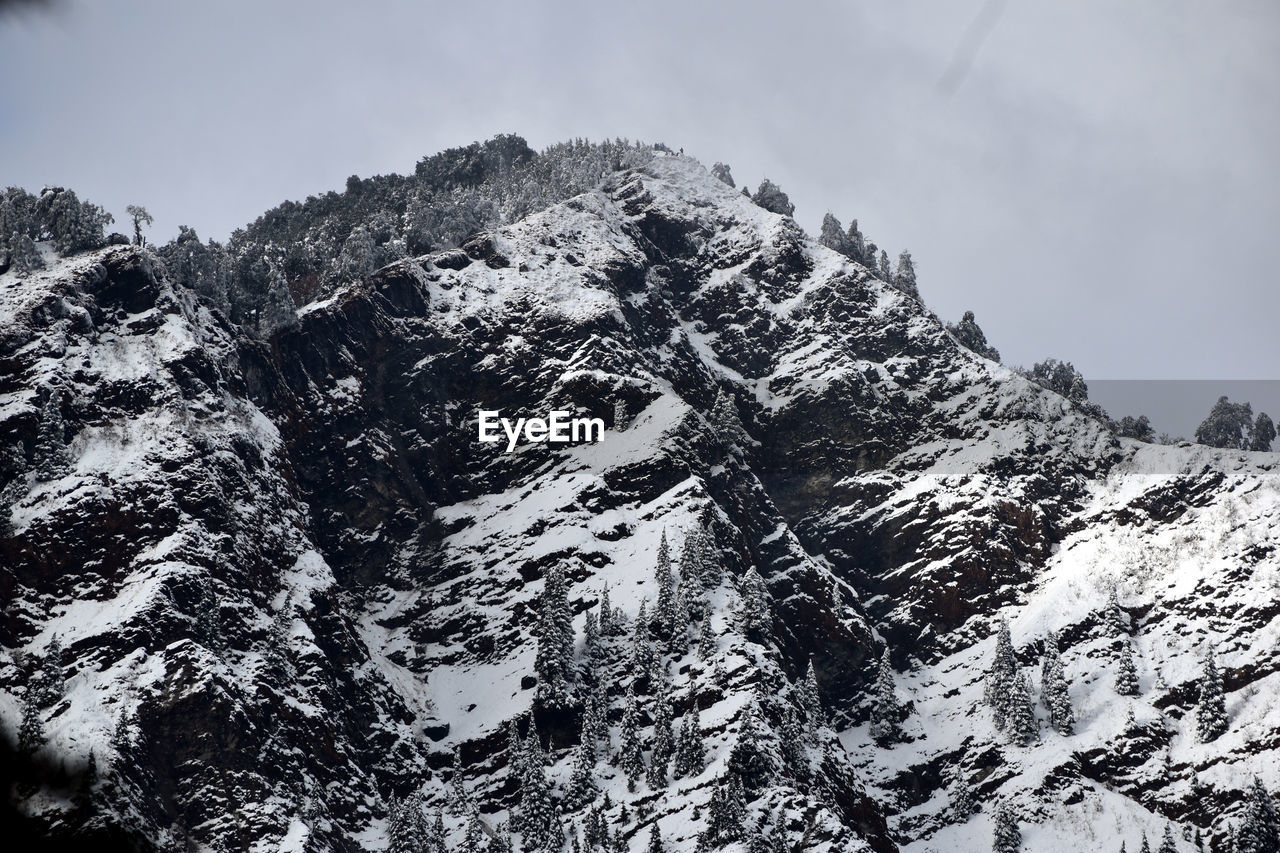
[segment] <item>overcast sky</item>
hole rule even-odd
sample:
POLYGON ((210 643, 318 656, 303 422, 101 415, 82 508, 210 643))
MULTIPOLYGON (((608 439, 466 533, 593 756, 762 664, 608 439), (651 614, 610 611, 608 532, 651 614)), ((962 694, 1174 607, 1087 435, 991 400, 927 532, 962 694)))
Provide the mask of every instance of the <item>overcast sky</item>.
POLYGON ((774 3, 719 2, 289 3, 63 2, 52 12, 0 13, 0 185, 68 185, 122 218, 126 203, 144 203, 156 218, 154 237, 164 241, 183 223, 219 240, 276 203, 342 187, 347 176, 409 171, 422 155, 504 132, 520 132, 535 148, 574 136, 658 139, 710 163, 726 161, 741 184, 769 176, 791 195, 801 224, 815 234, 824 212, 859 221, 865 234, 893 254, 907 246, 916 259, 922 297, 947 320, 971 308, 1007 362, 1026 364, 1050 356, 1073 361, 1088 378, 1280 378, 1280 300, 1275 259, 1280 211, 1280 5, 1272 0, 1106 2, 1102 0, 774 3))

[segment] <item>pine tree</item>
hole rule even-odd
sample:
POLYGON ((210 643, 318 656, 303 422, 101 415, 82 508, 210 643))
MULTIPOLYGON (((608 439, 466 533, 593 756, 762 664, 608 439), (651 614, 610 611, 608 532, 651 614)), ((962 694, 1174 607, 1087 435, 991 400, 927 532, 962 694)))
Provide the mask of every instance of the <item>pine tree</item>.
POLYGON ((1063 736, 1071 735, 1074 730, 1075 717, 1071 706, 1069 692, 1058 648, 1058 637, 1056 633, 1051 633, 1046 640, 1046 651, 1042 666, 1041 687, 1041 699, 1049 712, 1051 726, 1063 736))
POLYGON ((477 811, 472 811, 466 827, 461 853, 482 853, 488 846, 485 839, 485 834, 477 811))
POLYGON ((424 853, 447 853, 446 846, 446 833, 442 812, 437 810, 434 820, 427 829, 424 853))
POLYGON ((677 741, 673 775, 677 778, 696 775, 705 770, 705 746, 701 729, 699 708, 695 698, 688 713, 683 718, 677 741))
POLYGON ((679 560, 679 573, 686 600, 686 608, 689 618, 694 619, 704 618, 706 611, 704 592, 706 588, 704 565, 704 556, 706 548, 703 532, 700 525, 695 525, 685 536, 679 560))
POLYGON ((780 808, 776 816, 770 836, 770 848, 769 853, 791 853, 792 849, 789 839, 783 810, 780 808))
POLYGON ((1151 853, 1150 846, 1145 831, 1142 831, 1141 838, 1140 853, 1151 853))
POLYGON ((0 535, 6 535, 12 531, 11 509, 28 493, 28 478, 29 468, 20 442, 14 442, 6 451, 0 461, 0 477, 7 474, 8 482, 0 491, 0 535))
POLYGON ((881 250, 879 255, 877 275, 880 280, 886 283, 892 283, 894 279, 892 269, 888 255, 886 251, 881 250))
POLYGON ((1121 640, 1115 685, 1116 692, 1125 696, 1139 696, 1139 683, 1131 644, 1126 640, 1121 640))
POLYGON ((267 291, 258 320, 258 330, 261 335, 268 336, 279 330, 293 328, 298 325, 297 307, 282 269, 278 265, 272 264, 269 275, 267 291))
POLYGON ((909 251, 903 250, 900 254, 895 274, 892 283, 899 290, 919 300, 916 276, 913 260, 909 251))
POLYGON ((974 312, 970 310, 964 312, 958 324, 946 324, 947 331, 951 333, 961 345, 979 355, 997 362, 1001 360, 999 351, 989 344, 985 334, 977 322, 974 312))
POLYGON ((785 766, 797 780, 804 782, 809 778, 810 772, 807 744, 808 740, 794 707, 789 703, 784 703, 779 731, 779 744, 785 766))
POLYGON ((1269 415, 1260 411, 1255 422, 1249 448, 1254 451, 1270 451, 1272 443, 1277 436, 1275 424, 1269 415))
POLYGON ((573 641, 572 615, 567 596, 567 587, 562 568, 554 564, 546 573, 543 590, 540 599, 536 631, 538 642, 535 658, 535 668, 538 678, 536 699, 545 708, 565 708, 570 702, 567 683, 571 676, 573 641))
POLYGON ((1197 709, 1197 737, 1202 742, 1211 742, 1227 731, 1228 727, 1222 681, 1211 648, 1204 657, 1203 672, 1200 681, 1200 694, 1197 709))
POLYGON ((985 700, 993 711, 993 719, 997 729, 1004 730, 1007 723, 1008 699, 1015 685, 1016 665, 1008 624, 1001 621, 998 631, 996 644, 991 667, 988 674, 985 686, 985 700))
POLYGON ((456 745, 452 751, 451 762, 451 771, 447 799, 448 806, 455 812, 459 814, 464 814, 470 811, 470 797, 465 787, 459 750, 456 745))
POLYGON ((667 785, 667 769, 675 750, 675 738, 672 725, 672 710, 668 684, 664 676, 660 681, 657 695, 654 700, 654 710, 653 741, 647 773, 646 780, 650 787, 656 790, 667 785))
POLYGON ((717 640, 712 628, 712 619, 711 614, 707 613, 703 620, 700 631, 697 650, 699 658, 705 661, 711 660, 716 654, 718 650, 717 640))
POLYGON ((59 478, 70 472, 71 463, 65 440, 65 426, 61 410, 61 392, 55 388, 49 394, 42 406, 36 441, 34 448, 34 468, 37 481, 51 481, 59 478))
POLYGON ((647 602, 642 599, 633 629, 630 663, 630 669, 633 679, 645 683, 651 680, 655 662, 655 655, 650 636, 650 630, 647 612, 647 602))
POLYGON ((1003 804, 997 807, 994 817, 993 853, 1018 853, 1021 848, 1022 837, 1016 819, 1009 807, 1003 804))
POLYGON ((817 729, 826 724, 826 714, 821 701, 817 678, 812 658, 810 658, 804 678, 799 687, 797 697, 800 708, 804 715, 807 728, 811 738, 817 729))
POLYGON ((28 694, 22 704, 22 712, 18 735, 18 753, 24 756, 29 756, 47 741, 40 707, 35 698, 28 694))
POLYGON ((593 752, 584 742, 580 743, 575 753, 575 758, 568 791, 568 800, 571 808, 579 808, 594 801, 599 792, 595 779, 595 763, 593 752))
POLYGON ((342 281, 350 282, 363 280, 374 271, 376 246, 372 238, 364 226, 355 226, 347 237, 337 260, 337 267, 342 281))
POLYGON ((735 743, 731 749, 727 761, 727 768, 740 779, 745 790, 753 794, 768 784, 774 769, 772 759, 768 753, 764 744, 757 709, 754 704, 748 704, 742 714, 742 719, 735 743))
POLYGON ((901 707, 897 700, 889 650, 887 645, 882 654, 873 691, 873 698, 870 731, 877 743, 884 745, 894 742, 901 736, 899 722, 901 715, 901 707))
POLYGON ((559 849, 562 839, 562 829, 550 796, 550 784, 545 773, 545 761, 539 739, 531 723, 529 735, 526 739, 525 771, 519 793, 519 826, 526 850, 546 851, 553 853, 559 849))
POLYGON ((820 244, 852 259, 857 259, 853 254, 849 236, 844 232, 843 227, 837 218, 829 212, 823 216, 819 239, 820 244))
POLYGON ((651 830, 647 849, 647 853, 666 853, 665 848, 660 832, 658 822, 655 820, 651 826, 651 830))
POLYGON ((628 687, 624 703, 619 749, 615 763, 627 778, 629 790, 635 790, 635 784, 645 772, 643 748, 639 738, 640 712, 634 689, 634 680, 628 687))
POLYGON ((56 634, 51 637, 38 671, 34 675, 32 679, 33 699, 42 707, 50 707, 56 704, 65 694, 66 672, 65 657, 60 638, 56 634))
POLYGON ((869 269, 873 266, 873 259, 868 251, 868 245, 865 237, 860 230, 858 222, 855 218, 850 224, 846 233, 851 258, 869 269))
POLYGON ((671 566, 670 553, 665 529, 661 535, 655 569, 655 577, 658 589, 657 607, 655 615, 658 626, 658 636, 664 639, 670 638, 675 630, 677 621, 675 591, 675 579, 671 566))
POLYGON ((712 791, 708 805, 707 829, 704 837, 699 839, 699 845, 709 847, 718 842, 722 844, 738 840, 742 835, 746 819, 746 797, 740 777, 733 772, 719 778, 712 791))
POLYGON ((772 621, 770 611, 768 594, 762 578, 753 566, 745 572, 740 583, 741 605, 739 613, 743 634, 749 639, 765 645, 771 635, 772 621))
POLYGON ((623 633, 618 628, 614 619, 614 612, 611 605, 607 584, 601 589, 599 605, 599 628, 602 636, 615 636, 623 633))
POLYGON ((1112 586, 1109 592, 1105 613, 1105 620, 1108 632, 1113 638, 1128 638, 1127 619, 1118 602, 1118 595, 1116 587, 1112 586))
POLYGON ((615 399, 613 409, 613 423, 615 431, 620 432, 626 431, 630 424, 630 420, 625 399, 619 397, 615 399))
POLYGON ((770 212, 790 217, 794 211, 794 205, 790 202, 786 192, 765 177, 751 198, 756 204, 770 212))
POLYGON ((977 811, 971 788, 958 766, 952 770, 950 789, 950 800, 953 822, 965 822, 977 811))
POLYGON ((1244 811, 1236 837, 1236 852, 1241 853, 1260 853, 1280 851, 1280 823, 1277 819, 1277 810, 1274 802, 1260 779, 1255 776, 1248 793, 1244 811))
POLYGON ((720 441, 730 448, 736 448, 742 453, 754 443, 743 426, 734 400, 719 388, 708 419, 720 441))
POLYGON ((517 721, 513 719, 508 724, 507 770, 509 777, 516 781, 517 786, 523 777, 525 769, 524 763, 525 747, 519 733, 517 721))
POLYGON ((1208 416, 1195 430, 1195 442, 1213 447, 1233 449, 1248 449, 1252 442, 1254 425, 1252 409, 1250 403, 1232 404, 1226 396, 1221 396, 1212 408, 1208 416))
POLYGON ((1012 682, 1010 692, 1006 700, 1006 732, 1011 742, 1021 746, 1027 746, 1039 739, 1039 726, 1035 716, 1026 673, 1019 671, 1012 682))
POLYGON ((1178 853, 1177 846, 1173 834, 1171 826, 1166 823, 1160 847, 1158 849, 1157 853, 1178 853))

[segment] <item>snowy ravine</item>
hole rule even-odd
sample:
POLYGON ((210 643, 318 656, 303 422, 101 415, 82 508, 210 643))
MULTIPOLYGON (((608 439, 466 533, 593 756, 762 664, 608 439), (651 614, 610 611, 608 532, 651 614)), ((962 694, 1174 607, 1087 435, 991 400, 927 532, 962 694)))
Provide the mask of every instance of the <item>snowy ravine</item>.
POLYGON ((1255 775, 1274 794, 1280 783, 1280 455, 1147 445, 1117 438, 1065 400, 958 346, 931 311, 715 179, 693 159, 671 156, 608 176, 600 188, 450 250, 400 262, 301 310, 298 325, 254 341, 171 280, 149 250, 118 246, 61 260, 26 278, 0 275, 0 448, 17 442, 32 471, 0 481, 16 499, 0 535, 0 713, 13 823, 25 837, 164 850, 439 850, 438 813, 447 850, 559 849, 536 836, 559 815, 566 848, 648 851, 655 825, 668 853, 722 847, 736 851, 990 851, 996 810, 1009 809, 1028 851, 1138 850, 1144 831, 1155 849, 1168 826, 1178 851, 1219 843, 1242 821, 1255 775), (596 445, 477 443, 479 408, 518 418, 561 409, 604 419, 609 429, 596 445), (995 726, 986 688, 1002 621, 1034 693, 1028 745, 995 726), (1049 634, 1055 631, 1075 727, 1067 736, 1051 728, 1041 675, 1049 634), (666 718, 676 733, 695 721, 704 767, 652 773, 666 718), (549 617, 561 591, 575 639, 564 691, 546 677, 549 617), (1208 743, 1196 731, 1206 653, 1221 671, 1227 730, 1208 743), (581 728, 593 705, 605 718, 581 798, 581 728), (656 571, 664 533, 682 605, 672 605, 656 571), (1136 664, 1137 695, 1119 695, 1115 679, 1126 647, 1136 664), (634 732, 650 772, 628 782, 625 744, 634 732), (899 712, 886 717, 880 661, 886 649, 899 712), (614 631, 588 641, 607 589, 614 631), (67 449, 49 451, 50 426, 60 415, 67 449), (662 614, 682 613, 672 638, 662 614), (609 840, 588 845, 599 822, 609 840))

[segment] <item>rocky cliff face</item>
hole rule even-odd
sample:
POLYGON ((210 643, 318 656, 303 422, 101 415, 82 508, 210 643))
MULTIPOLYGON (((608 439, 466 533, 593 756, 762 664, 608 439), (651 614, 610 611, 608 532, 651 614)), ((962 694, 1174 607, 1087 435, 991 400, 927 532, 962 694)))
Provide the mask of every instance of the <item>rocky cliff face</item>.
MULTIPOLYGON (((564 571, 578 635, 605 588, 629 621, 658 602, 654 563, 664 531, 678 552, 690 531, 706 529, 725 580, 706 591, 710 640, 658 656, 680 720, 697 705, 708 758, 704 772, 629 790, 621 770, 602 759, 593 772, 627 845, 638 850, 656 821, 669 850, 692 850, 748 718, 761 721, 772 770, 746 807, 789 845, 822 850, 987 850, 995 805, 1011 804, 1034 850, 1092 850, 1162 832, 1164 820, 1218 838, 1239 815, 1253 774, 1276 790, 1280 481, 1275 456, 1119 442, 1066 401, 959 347, 927 309, 715 180, 691 159, 671 157, 611 176, 600 188, 449 251, 399 262, 301 312, 300 323, 264 342, 247 338, 170 280, 147 251, 123 246, 77 257, 30 278, 0 277, 0 437, 33 459, 54 390, 70 452, 67 469, 43 481, 28 473, 1 541, 0 710, 11 746, 34 695, 45 742, 14 751, 13 811, 23 831, 54 839, 111 838, 149 849, 379 850, 396 831, 392 804, 414 794, 443 811, 450 849, 461 844, 472 809, 492 833, 518 804, 507 727, 533 709, 566 828, 587 814, 567 797, 586 688, 565 708, 536 705, 535 624, 548 572, 564 571), (1019 663, 1033 668, 1056 630, 1078 725, 1069 737, 1045 728, 1037 744, 1015 747, 992 724, 982 688, 998 620, 1008 620, 1019 663), (610 428, 598 444, 479 444, 474 423, 482 407, 516 418, 560 409, 603 419, 610 428), (1194 736, 1200 656, 1211 644, 1224 674, 1229 732, 1210 744, 1194 736), (901 737, 877 744, 870 734, 876 664, 886 647, 897 674, 901 737), (811 658, 830 725, 814 722, 798 759, 785 722, 811 658), (1114 587, 1138 664, 1139 696, 1113 690, 1117 638, 1101 616, 1114 587), (767 589, 767 630, 746 619, 752 571, 767 589), (964 821, 948 803, 957 785, 971 787, 981 812, 964 821), (48 684, 56 636, 64 674, 48 684)), ((633 671, 627 638, 612 637, 601 651, 615 745, 633 671)), ((648 732, 660 690, 639 684, 648 732)))

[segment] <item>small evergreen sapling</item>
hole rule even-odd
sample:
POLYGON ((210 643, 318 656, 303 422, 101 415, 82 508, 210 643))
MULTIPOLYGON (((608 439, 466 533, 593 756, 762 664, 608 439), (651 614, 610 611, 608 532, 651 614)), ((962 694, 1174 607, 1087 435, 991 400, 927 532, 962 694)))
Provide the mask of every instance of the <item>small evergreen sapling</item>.
POLYGON ((1166 824, 1164 830, 1161 843, 1156 853, 1178 853, 1177 847, 1170 823, 1166 824))

